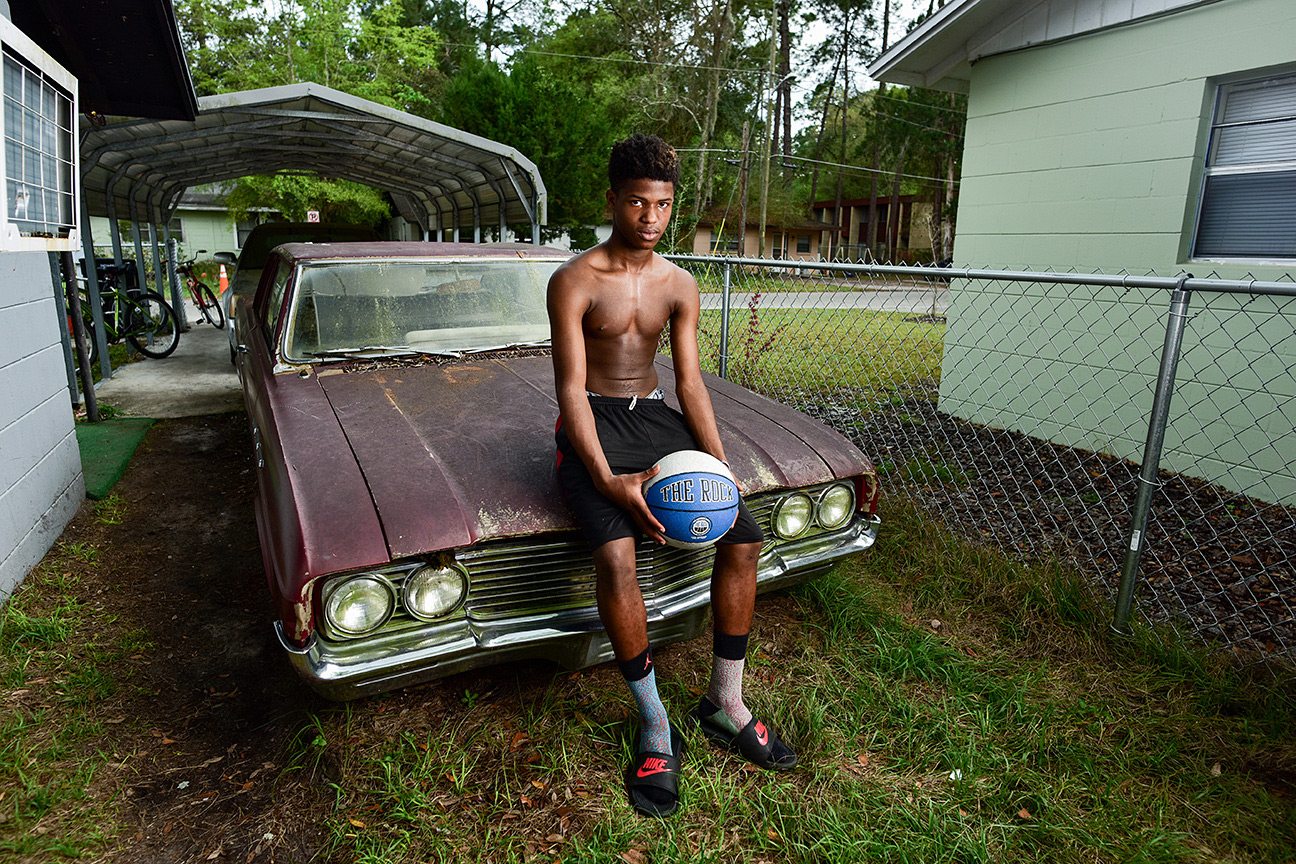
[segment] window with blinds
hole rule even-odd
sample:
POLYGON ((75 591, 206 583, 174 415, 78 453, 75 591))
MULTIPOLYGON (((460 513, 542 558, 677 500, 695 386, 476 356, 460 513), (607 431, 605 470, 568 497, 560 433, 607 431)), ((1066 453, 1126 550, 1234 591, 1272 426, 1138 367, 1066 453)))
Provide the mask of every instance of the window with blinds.
POLYGON ((1285 259, 1296 258, 1296 74, 1219 86, 1193 247, 1193 257, 1285 259))

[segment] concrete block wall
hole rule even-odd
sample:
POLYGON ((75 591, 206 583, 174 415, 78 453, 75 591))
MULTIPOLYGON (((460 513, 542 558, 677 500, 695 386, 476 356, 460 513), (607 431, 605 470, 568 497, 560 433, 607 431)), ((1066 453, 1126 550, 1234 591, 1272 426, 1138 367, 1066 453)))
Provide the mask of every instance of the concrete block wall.
MULTIPOLYGON (((1189 254, 1217 83, 1296 68, 1296 5, 1287 0, 1227 0, 1059 43, 986 58, 973 67, 955 250, 957 263, 1015 269, 1149 272, 1273 280, 1296 271, 1296 265, 1192 261, 1189 254)), ((957 417, 1140 461, 1167 317, 1169 293, 955 282, 952 288, 940 394, 941 409, 957 417)), ((1296 392, 1292 392, 1296 355, 1296 301, 1202 294, 1194 295, 1161 466, 1269 501, 1296 503, 1296 392)))
POLYGON ((84 498, 84 485, 58 325, 49 256, 40 252, 0 253, 0 602, 7 597, 53 544, 84 498))

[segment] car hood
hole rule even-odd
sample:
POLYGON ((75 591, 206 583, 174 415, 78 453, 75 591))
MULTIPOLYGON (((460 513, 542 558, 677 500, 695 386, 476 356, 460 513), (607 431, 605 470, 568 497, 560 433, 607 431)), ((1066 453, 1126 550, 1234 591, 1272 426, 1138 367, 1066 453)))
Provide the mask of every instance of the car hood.
MULTIPOLYGON (((337 367, 320 370, 318 379, 345 433, 374 501, 392 558, 472 544, 480 540, 575 528, 557 476, 553 431, 558 414, 550 356, 491 358, 446 364, 358 371, 337 367)), ((867 459, 845 439, 813 419, 721 379, 706 376, 729 462, 746 493, 803 485, 873 471, 867 459)), ((674 391, 670 361, 658 360, 658 375, 665 390, 674 391)))

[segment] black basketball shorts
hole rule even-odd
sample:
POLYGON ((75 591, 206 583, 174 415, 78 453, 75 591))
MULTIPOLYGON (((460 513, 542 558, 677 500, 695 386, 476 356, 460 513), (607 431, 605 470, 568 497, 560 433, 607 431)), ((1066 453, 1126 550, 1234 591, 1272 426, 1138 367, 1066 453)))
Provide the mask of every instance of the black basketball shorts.
MULTIPOLYGON (((700 449, 681 413, 670 407, 661 398, 624 398, 589 395, 589 400, 601 446, 613 474, 635 473, 646 470, 667 454, 680 450, 700 449)), ((588 470, 568 439, 560 416, 555 434, 558 451, 558 472, 574 516, 591 549, 596 549, 609 541, 625 537, 639 538, 642 533, 631 515, 599 492, 588 470)), ((723 544, 763 543, 763 532, 745 504, 741 502, 734 527, 716 542, 723 544)))

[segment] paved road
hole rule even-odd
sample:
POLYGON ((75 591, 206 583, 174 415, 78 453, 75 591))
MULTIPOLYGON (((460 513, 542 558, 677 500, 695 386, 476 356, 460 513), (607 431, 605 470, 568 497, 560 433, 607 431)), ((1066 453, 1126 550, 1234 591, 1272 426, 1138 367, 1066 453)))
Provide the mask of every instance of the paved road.
MULTIPOLYGON (((923 287, 868 291, 836 291, 770 292, 761 294, 758 309, 813 309, 885 311, 918 314, 945 314, 948 307, 948 290, 945 286, 935 290, 923 287)), ((702 308, 706 310, 720 310, 722 303, 722 294, 709 292, 702 294, 702 308)), ((752 296, 750 292, 732 292, 731 297, 731 309, 745 309, 752 296)))

